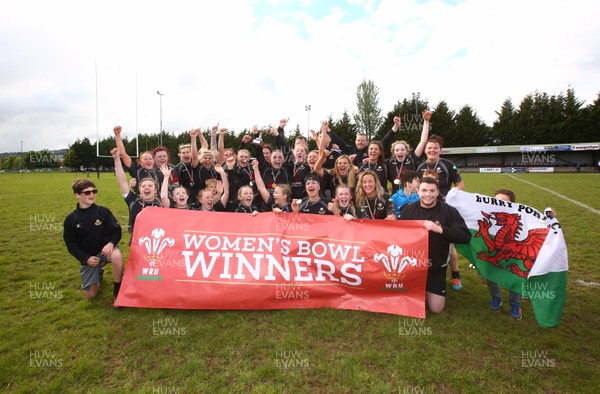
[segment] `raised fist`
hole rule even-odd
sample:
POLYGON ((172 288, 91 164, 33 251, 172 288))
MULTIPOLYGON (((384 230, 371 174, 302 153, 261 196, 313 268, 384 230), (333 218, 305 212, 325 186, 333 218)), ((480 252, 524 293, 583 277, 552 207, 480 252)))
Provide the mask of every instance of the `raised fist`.
POLYGON ((432 112, 428 110, 424 110, 422 114, 422 116, 424 120, 429 122, 431 120, 432 112))

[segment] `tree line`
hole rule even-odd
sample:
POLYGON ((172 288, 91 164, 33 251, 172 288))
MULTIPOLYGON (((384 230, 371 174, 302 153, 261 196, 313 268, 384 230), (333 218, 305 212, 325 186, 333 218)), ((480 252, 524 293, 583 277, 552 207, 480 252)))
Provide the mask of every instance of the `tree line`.
MULTIPOLYGON (((345 110, 337 120, 331 114, 328 120, 331 130, 350 144, 354 141, 357 132, 366 133, 370 139, 380 139, 391 129, 395 115, 401 117, 401 127, 398 138, 405 139, 413 148, 419 141, 423 121, 421 113, 427 107, 433 112, 429 135, 436 134, 444 138, 446 147, 460 147, 597 142, 600 125, 600 93, 593 103, 584 106, 584 102, 577 98, 572 88, 555 95, 537 91, 526 96, 516 106, 507 98, 496 113, 498 117, 491 127, 486 125, 470 105, 465 105, 457 111, 451 109, 445 101, 441 101, 432 108, 429 102, 418 97, 405 98, 397 102, 385 116, 381 116, 378 98, 378 89, 371 80, 363 80, 357 89, 357 112, 351 115, 345 110)), ((2 158, 2 168, 20 169, 20 164, 29 169, 66 167, 78 169, 82 168, 112 167, 112 158, 96 157, 96 145, 86 137, 73 143, 63 157, 47 151, 29 152, 22 160, 18 157, 2 158)), ((123 138, 127 151, 132 156, 138 151, 150 150, 159 145, 159 135, 155 134, 141 134, 136 138, 123 138)), ((172 162, 177 163, 178 145, 190 142, 189 129, 178 134, 162 132, 163 145, 169 150, 172 162)), ((230 132, 225 135, 225 147, 238 148, 241 137, 250 131, 245 128, 239 135, 230 132)), ((99 154, 109 156, 110 149, 115 146, 114 136, 99 141, 99 154)), ((298 124, 295 129, 285 131, 291 146, 296 136, 303 134, 298 124)), ((265 135, 264 142, 273 143, 271 136, 265 135)), ((210 137, 210 131, 206 128, 204 136, 210 137)), ((315 143, 311 141, 309 148, 316 148, 315 143)))

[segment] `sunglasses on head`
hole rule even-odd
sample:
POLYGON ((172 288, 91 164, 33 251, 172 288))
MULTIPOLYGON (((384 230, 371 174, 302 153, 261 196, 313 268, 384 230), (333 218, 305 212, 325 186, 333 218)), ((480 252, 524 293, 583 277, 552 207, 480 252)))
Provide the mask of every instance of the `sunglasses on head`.
POLYGON ((95 196, 98 192, 97 188, 92 190, 83 191, 79 194, 85 194, 83 195, 88 196, 93 193, 95 196))

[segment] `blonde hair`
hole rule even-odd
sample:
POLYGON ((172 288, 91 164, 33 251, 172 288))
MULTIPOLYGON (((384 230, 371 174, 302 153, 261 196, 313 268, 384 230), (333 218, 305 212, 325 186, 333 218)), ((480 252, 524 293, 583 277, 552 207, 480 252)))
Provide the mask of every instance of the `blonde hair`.
POLYGON ((288 184, 276 184, 278 185, 274 188, 279 188, 281 192, 282 195, 286 196, 286 200, 288 203, 290 202, 292 197, 292 193, 291 186, 288 184))
POLYGON ((252 192, 253 196, 254 195, 254 191, 252 187, 249 185, 244 185, 239 188, 237 194, 238 199, 242 198, 241 197, 242 192, 245 188, 249 188, 252 192))
POLYGON ((211 156, 213 160, 213 162, 216 158, 216 157, 213 151, 206 149, 201 149, 198 155, 198 158, 201 159, 205 156, 211 156))
POLYGON ((146 155, 146 154, 150 156, 154 162, 154 157, 151 151, 144 151, 140 153, 137 160, 137 163, 141 165, 142 161, 142 156, 146 155))
POLYGON ((344 184, 352 190, 356 187, 356 174, 354 173, 352 161, 348 155, 342 153, 335 161, 334 167, 331 169, 331 173, 336 179, 338 185, 344 184), (347 182, 343 182, 342 177, 337 170, 337 165, 339 160, 347 160, 349 164, 349 171, 347 177, 347 182))
POLYGON ((362 186, 362 181, 365 176, 369 175, 373 177, 375 181, 376 198, 382 198, 385 192, 379 181, 378 177, 376 173, 370 170, 365 170, 359 174, 358 181, 355 193, 356 199, 356 204, 359 206, 364 206, 366 203, 367 196, 362 186))
POLYGON ((410 146, 406 141, 402 140, 397 140, 399 141, 395 141, 391 146, 391 148, 392 158, 394 155, 394 151, 396 146, 400 144, 404 145, 408 153, 409 151, 410 153, 410 146))
POLYGON ((208 189, 209 186, 215 186, 215 188, 218 184, 218 181, 215 179, 214 179, 210 178, 212 179, 207 179, 205 182, 205 189, 208 189))

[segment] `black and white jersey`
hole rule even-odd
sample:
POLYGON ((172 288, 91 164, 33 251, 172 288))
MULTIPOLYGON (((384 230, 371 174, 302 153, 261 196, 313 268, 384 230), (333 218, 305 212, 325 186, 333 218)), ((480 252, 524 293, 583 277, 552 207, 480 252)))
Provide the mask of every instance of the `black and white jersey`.
POLYGON ((332 213, 328 208, 328 202, 321 198, 315 202, 310 202, 307 198, 303 198, 300 204, 300 208, 299 213, 315 214, 328 215, 332 215, 332 213))
POLYGON ((359 205, 358 202, 356 206, 357 212, 357 218, 376 219, 385 219, 389 215, 394 213, 393 202, 389 195, 386 192, 382 198, 367 198, 364 205, 359 205))

